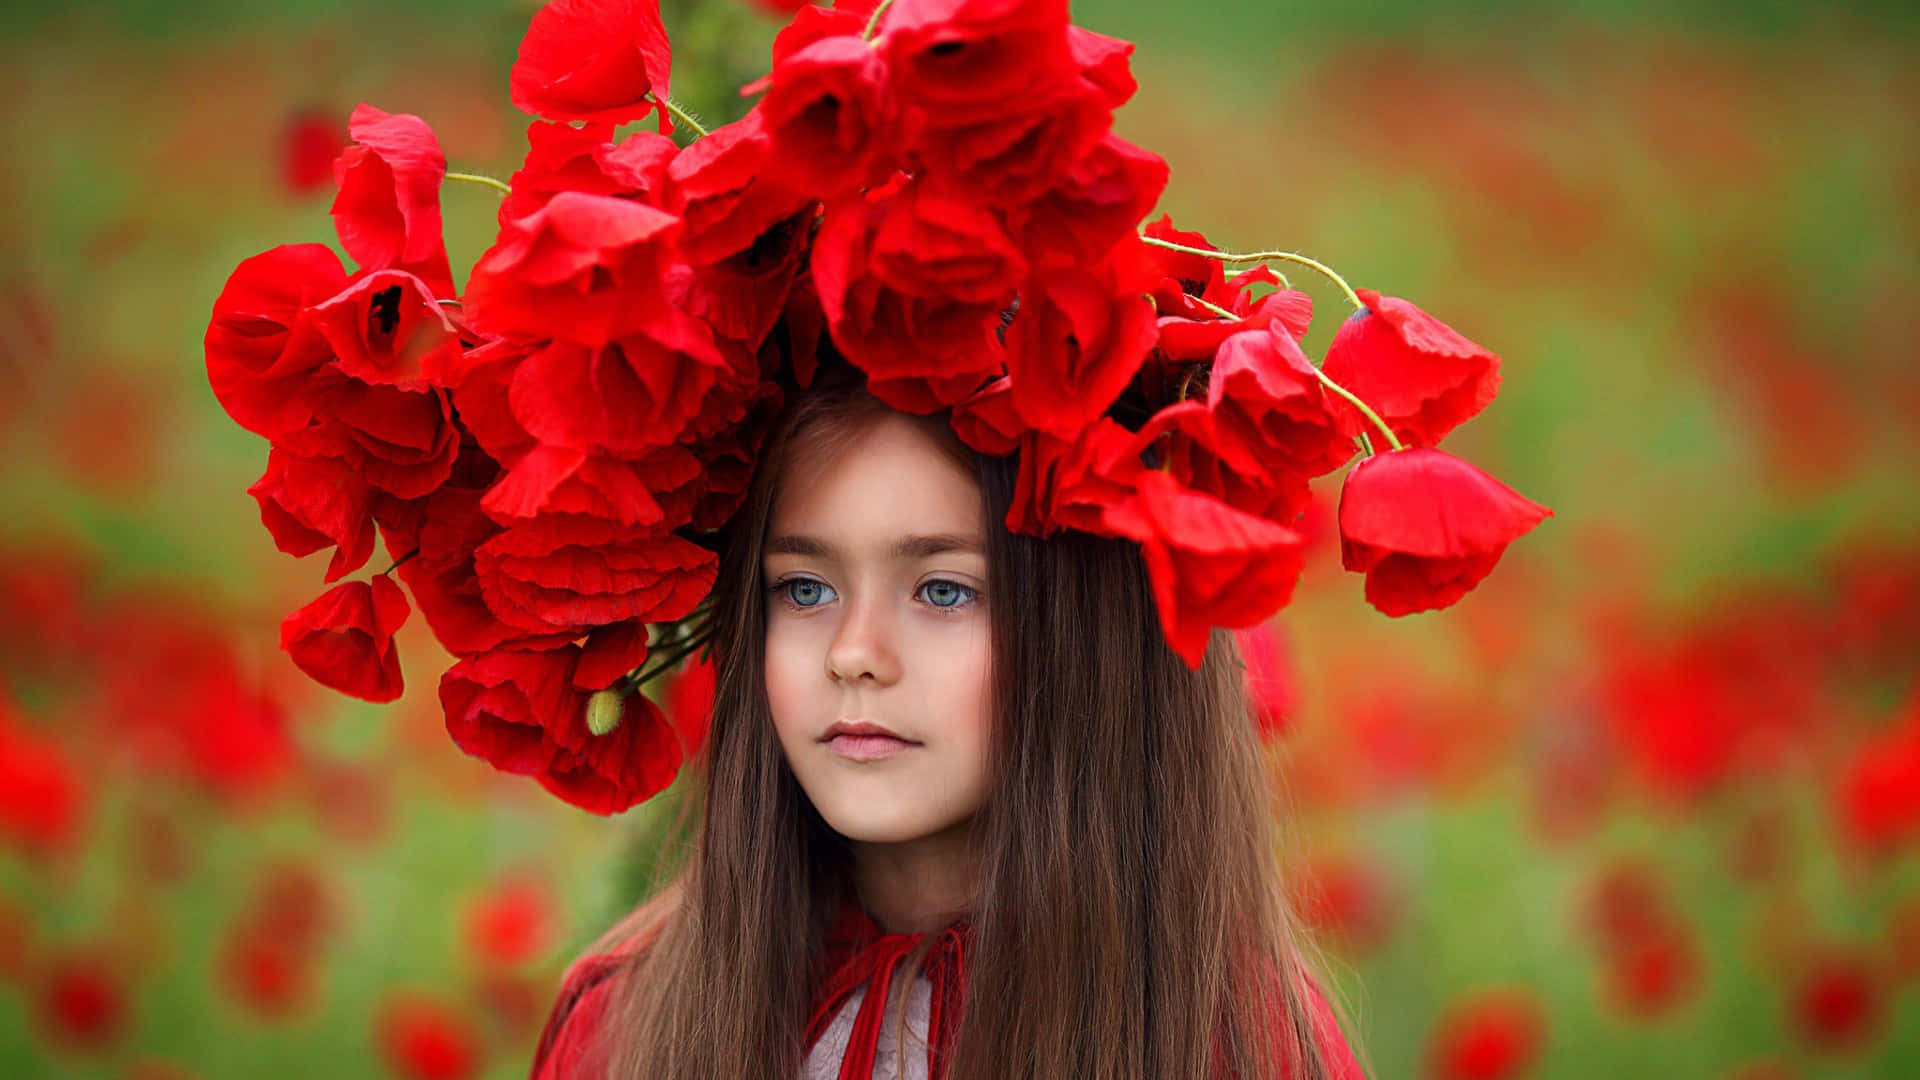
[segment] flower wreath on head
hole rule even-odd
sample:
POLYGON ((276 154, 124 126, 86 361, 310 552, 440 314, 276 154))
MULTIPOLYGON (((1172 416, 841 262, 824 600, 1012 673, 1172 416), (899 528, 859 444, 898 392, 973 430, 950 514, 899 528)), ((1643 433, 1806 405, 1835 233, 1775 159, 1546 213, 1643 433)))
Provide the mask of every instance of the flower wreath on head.
POLYGON ((668 98, 669 48, 656 0, 553 0, 534 15, 510 76, 513 103, 534 115, 524 166, 506 183, 451 173, 422 119, 357 108, 331 214, 353 273, 322 243, 285 245, 241 262, 215 303, 205 343, 209 380, 230 416, 272 443, 265 475, 250 490, 279 549, 297 556, 332 548, 326 583, 363 567, 379 533, 396 564, 368 581, 342 582, 284 622, 281 646, 321 683, 371 701, 392 701, 403 688, 391 637, 411 611, 395 572, 456 662, 439 685, 448 731, 462 749, 598 814, 620 812, 668 785, 705 736, 704 712, 666 714, 638 689, 699 646, 717 566, 716 538, 743 502, 763 437, 787 395, 809 384, 827 347, 863 371, 872 394, 903 412, 949 414, 967 446, 1020 461, 1008 529, 1041 537, 1068 528, 1140 544, 1168 646, 1197 667, 1211 628, 1253 626, 1287 605, 1300 571, 1309 482, 1367 454, 1346 476, 1338 516, 1344 566, 1366 574, 1366 600, 1392 616, 1451 605, 1488 574, 1506 546, 1551 513, 1435 445, 1496 396, 1500 360, 1406 300, 1354 288, 1317 261, 1285 252, 1229 255, 1162 218, 1141 228, 1169 179, 1162 159, 1110 133, 1113 110, 1134 93, 1129 44, 1071 25, 1065 0, 887 0, 802 8, 777 36, 760 97, 742 119, 705 132, 668 98), (498 235, 457 297, 441 232, 439 187, 449 175, 502 188, 498 235), (1301 351, 1312 303, 1265 264, 1298 263, 1339 283, 1354 308, 1318 366, 1301 351), (660 128, 613 140, 615 126, 652 113, 660 128), (667 136, 677 123, 698 133, 684 148, 667 136))

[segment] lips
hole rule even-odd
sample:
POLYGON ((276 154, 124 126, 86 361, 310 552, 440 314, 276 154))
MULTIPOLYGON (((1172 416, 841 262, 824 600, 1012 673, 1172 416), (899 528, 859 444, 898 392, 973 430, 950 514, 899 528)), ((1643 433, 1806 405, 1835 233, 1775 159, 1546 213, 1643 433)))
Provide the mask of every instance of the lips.
POLYGON ((829 727, 820 741, 830 742, 838 736, 878 736, 916 745, 916 741, 908 739, 887 727, 869 722, 839 721, 829 727))
POLYGON ((835 753, 850 760, 863 762, 874 761, 894 756, 923 745, 915 741, 906 739, 883 726, 864 722, 840 721, 831 726, 821 740, 835 753))

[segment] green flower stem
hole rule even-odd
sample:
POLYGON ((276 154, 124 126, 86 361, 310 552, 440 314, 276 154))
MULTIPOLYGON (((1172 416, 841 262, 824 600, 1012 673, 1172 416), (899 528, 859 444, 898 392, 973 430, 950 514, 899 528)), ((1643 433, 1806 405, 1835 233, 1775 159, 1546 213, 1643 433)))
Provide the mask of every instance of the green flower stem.
POLYGON ((381 575, 390 575, 402 565, 417 556, 420 552, 420 548, 416 548, 395 560, 387 569, 381 572, 381 575))
POLYGON ((670 649, 652 665, 645 665, 636 673, 629 676, 629 688, 638 689, 646 683, 677 664, 683 658, 707 644, 712 635, 708 629, 703 627, 700 631, 670 649))
POLYGON ((1403 445, 1391 429, 1374 410, 1357 396, 1324 374, 1319 367, 1313 367, 1314 372, 1324 385, 1356 408, 1384 435, 1393 450, 1405 449, 1403 445))
POLYGON ((1255 262, 1275 260, 1295 263, 1309 268, 1323 275, 1340 287, 1356 310, 1365 310, 1365 305, 1345 279, 1324 264, 1307 256, 1291 252, 1271 251, 1240 254, 1222 252, 1180 244, 1144 235, 1140 238, 1148 244, 1177 252, 1209 258, 1228 263, 1255 262))
POLYGON ((863 40, 871 41, 885 12, 892 4, 894 0, 881 0, 873 12, 862 34, 863 40))
POLYGON ((710 131, 695 117, 682 106, 669 98, 661 98, 648 93, 648 97, 677 122, 690 128, 696 133, 696 137, 706 137, 710 131))
POLYGON ((508 184, 489 176, 453 171, 449 171, 444 174, 446 179, 479 184, 495 188, 502 197, 512 192, 508 184))

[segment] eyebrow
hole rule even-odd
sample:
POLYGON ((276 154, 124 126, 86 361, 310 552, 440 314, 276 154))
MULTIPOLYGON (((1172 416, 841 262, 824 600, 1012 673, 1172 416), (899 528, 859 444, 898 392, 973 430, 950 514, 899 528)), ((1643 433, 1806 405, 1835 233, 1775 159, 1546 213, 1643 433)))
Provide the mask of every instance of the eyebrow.
MULTIPOLYGON (((893 544, 889 553, 891 557, 901 559, 917 559, 950 552, 983 554, 978 540, 956 534, 944 533, 927 535, 910 535, 902 537, 893 544)), ((832 545, 816 537, 796 534, 787 534, 768 538, 762 554, 788 554, 821 558, 835 557, 836 550, 832 545)))

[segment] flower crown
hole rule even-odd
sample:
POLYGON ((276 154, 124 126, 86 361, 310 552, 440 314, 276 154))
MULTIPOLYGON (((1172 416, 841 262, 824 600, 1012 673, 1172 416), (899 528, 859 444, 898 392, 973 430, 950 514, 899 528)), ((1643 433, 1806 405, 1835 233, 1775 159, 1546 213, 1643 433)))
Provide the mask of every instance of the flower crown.
POLYGON ((525 163, 508 183, 451 172, 427 123, 362 105, 353 113, 331 213, 353 273, 322 243, 283 245, 240 263, 214 305, 205 345, 211 387, 234 420, 272 443, 265 475, 250 490, 279 549, 297 556, 332 548, 328 584, 368 562, 377 529, 396 564, 368 581, 344 581, 284 621, 281 646, 319 682, 369 701, 393 701, 403 688, 392 636, 411 611, 396 570, 440 642, 458 658, 439 684, 449 734, 465 750, 597 813, 617 813, 667 786, 704 737, 705 709, 664 711, 638 689, 700 645, 719 536, 743 502, 763 438, 787 395, 810 384, 828 348, 861 370, 873 395, 907 413, 950 412, 956 435, 981 453, 1019 456, 1009 530, 1042 536, 1067 528, 1140 544, 1167 644, 1197 667, 1211 628, 1259 624, 1287 604, 1300 571, 1309 482, 1367 453, 1346 475, 1338 516, 1344 566, 1366 575, 1366 600, 1392 616, 1451 605, 1489 572, 1507 545, 1551 513, 1435 445, 1496 396, 1500 360, 1406 300, 1353 288, 1321 263, 1292 253, 1227 254, 1162 219, 1140 228, 1169 179, 1164 160, 1110 133, 1113 111, 1134 93, 1129 44, 1071 25, 1065 0, 886 0, 801 8, 773 42, 771 70, 745 117, 707 132, 668 97, 670 50, 656 0, 553 0, 534 15, 511 72, 511 100, 534 116, 525 163), (457 297, 442 235, 438 190, 448 177, 492 184, 503 191, 498 234, 457 297), (1312 303, 1268 265, 1287 262, 1330 277, 1354 307, 1319 366, 1301 352, 1312 303), (653 113, 660 128, 614 140, 615 126, 653 113), (679 124, 698 136, 683 148, 667 135, 679 124))

